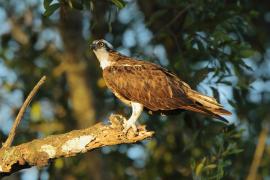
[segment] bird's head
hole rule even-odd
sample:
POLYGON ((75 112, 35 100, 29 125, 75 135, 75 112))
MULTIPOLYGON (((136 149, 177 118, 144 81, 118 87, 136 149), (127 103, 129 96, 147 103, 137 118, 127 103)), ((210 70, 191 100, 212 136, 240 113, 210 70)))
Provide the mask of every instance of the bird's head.
POLYGON ((99 39, 101 40, 94 40, 90 46, 90 47, 94 52, 95 53, 101 51, 105 51, 109 52, 109 51, 113 50, 113 47, 110 43, 103 39, 99 39))
POLYGON ((100 65, 102 68, 102 69, 106 68, 106 67, 111 65, 111 62, 109 56, 110 52, 114 51, 113 50, 113 46, 108 42, 102 39, 100 40, 94 40, 90 46, 91 50, 92 49, 100 63, 100 65))

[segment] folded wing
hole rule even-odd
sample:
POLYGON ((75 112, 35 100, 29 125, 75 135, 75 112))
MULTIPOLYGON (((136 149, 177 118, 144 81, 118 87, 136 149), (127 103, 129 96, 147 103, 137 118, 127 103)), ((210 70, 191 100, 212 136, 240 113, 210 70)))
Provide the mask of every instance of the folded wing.
POLYGON ((227 115, 231 113, 227 111, 213 98, 203 95, 191 89, 187 84, 165 69, 157 65, 143 61, 136 61, 127 59, 116 63, 113 65, 108 67, 103 70, 103 76, 108 87, 114 92, 130 101, 141 103, 147 108, 153 111, 183 109, 209 115, 225 121, 226 120, 219 115, 227 115))

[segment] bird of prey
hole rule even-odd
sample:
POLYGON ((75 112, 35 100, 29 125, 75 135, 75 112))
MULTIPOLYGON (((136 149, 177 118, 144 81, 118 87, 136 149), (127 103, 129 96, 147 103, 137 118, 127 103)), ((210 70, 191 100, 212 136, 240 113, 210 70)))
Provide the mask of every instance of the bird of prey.
POLYGON ((220 120, 228 124, 228 121, 220 115, 230 115, 231 113, 223 108, 213 97, 206 96, 196 91, 191 89, 191 87, 180 79, 174 74, 162 67, 153 63, 135 59, 124 55, 114 50, 112 45, 108 42, 102 39, 100 40, 96 40, 92 42, 91 47, 97 58, 103 71, 103 77, 107 86, 114 94, 118 98, 124 103, 132 107, 132 114, 130 118, 124 121, 124 132, 127 132, 131 127, 136 133, 137 129, 135 123, 144 109, 144 107, 152 111, 164 111, 179 110, 179 109, 192 111, 207 115, 220 120))

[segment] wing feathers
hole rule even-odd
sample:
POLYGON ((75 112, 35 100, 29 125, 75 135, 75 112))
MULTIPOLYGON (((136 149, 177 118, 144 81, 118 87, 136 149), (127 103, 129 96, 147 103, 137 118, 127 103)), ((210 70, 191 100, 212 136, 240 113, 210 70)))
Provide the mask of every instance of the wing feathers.
POLYGON ((228 115, 232 113, 222 108, 222 106, 213 98, 204 95, 191 89, 188 85, 173 74, 163 68, 151 63, 143 61, 138 61, 125 57, 122 59, 112 65, 103 70, 103 76, 108 87, 121 96, 130 101, 141 103, 147 108, 154 111, 163 110, 171 110, 182 109, 189 110, 209 115, 213 117, 218 118, 224 121, 226 120, 219 115, 228 115))
POLYGON ((108 67, 103 70, 103 76, 108 87, 122 96, 127 98, 131 101, 139 102, 149 109, 154 111, 159 110, 165 110, 180 109, 178 107, 192 102, 186 95, 182 89, 172 84, 170 80, 171 78, 160 68, 156 65, 149 63, 137 61, 136 62, 132 61, 123 61, 120 63, 116 63, 112 66, 108 67))

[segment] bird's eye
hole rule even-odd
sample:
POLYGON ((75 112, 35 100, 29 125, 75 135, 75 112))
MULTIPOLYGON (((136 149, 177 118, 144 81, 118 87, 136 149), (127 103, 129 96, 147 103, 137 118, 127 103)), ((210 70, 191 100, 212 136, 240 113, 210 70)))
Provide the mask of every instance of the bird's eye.
POLYGON ((103 42, 99 42, 98 45, 100 47, 104 47, 105 44, 103 42))

